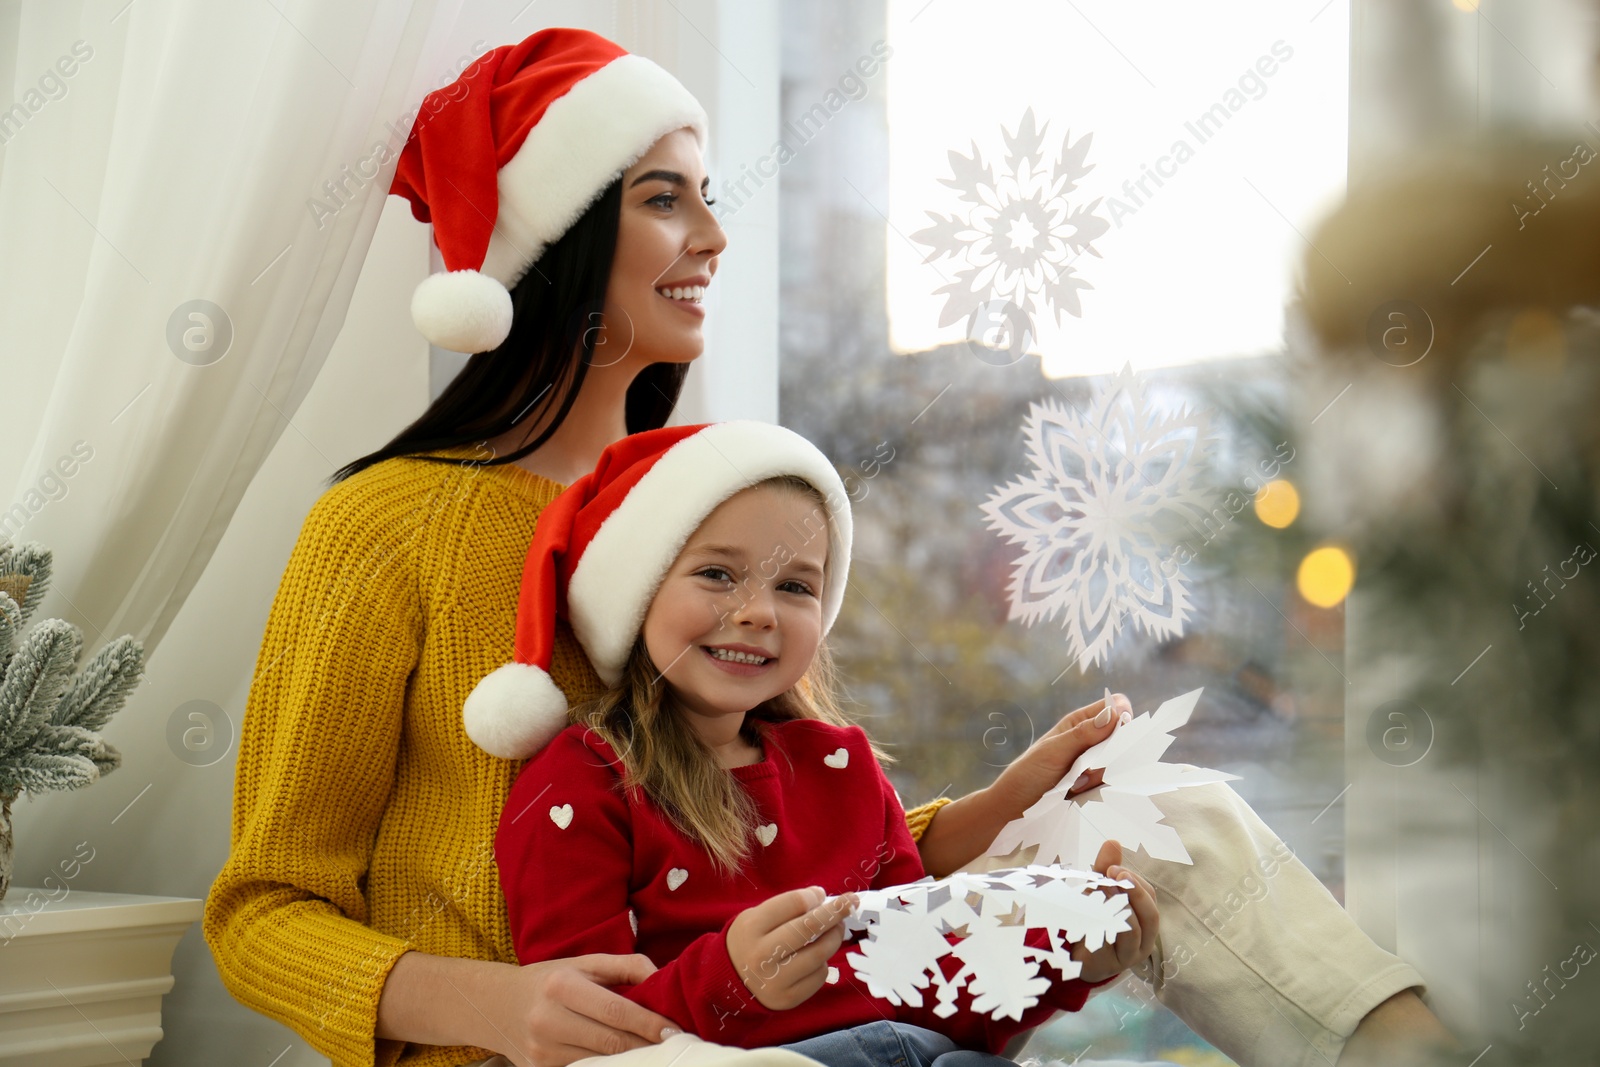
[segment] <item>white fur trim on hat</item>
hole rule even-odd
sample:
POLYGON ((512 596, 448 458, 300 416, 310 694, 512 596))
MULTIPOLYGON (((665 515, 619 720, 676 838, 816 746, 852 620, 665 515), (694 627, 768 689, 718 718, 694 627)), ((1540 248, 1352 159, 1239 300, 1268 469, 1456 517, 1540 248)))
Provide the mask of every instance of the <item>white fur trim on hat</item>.
POLYGON ((549 105, 514 156, 498 172, 499 211, 482 270, 512 289, 551 242, 565 232, 620 173, 639 160, 663 136, 679 128, 691 128, 704 152, 708 125, 705 111, 691 93, 669 72, 640 55, 622 55, 583 79, 549 105))
POLYGON ((489 351, 499 346, 509 334, 512 323, 512 302, 506 287, 498 279, 474 270, 460 270, 431 274, 414 290, 410 311, 418 329, 433 345, 453 351, 470 354, 489 351))
POLYGON ((533 665, 508 662, 480 680, 463 705, 463 720, 466 733, 479 747, 492 754, 507 759, 526 758, 539 751, 567 725, 567 699, 545 670, 533 665))
MULTIPOLYGON (((603 683, 616 685, 658 586, 689 539, 713 509, 743 489, 778 475, 799 475, 821 491, 827 503, 828 565, 822 600, 822 633, 827 634, 841 606, 849 568, 852 528, 846 490, 832 464, 811 442, 784 427, 748 420, 715 423, 670 447, 604 522, 584 550, 570 578, 567 601, 571 624, 603 683)), ((801 544, 821 530, 794 531, 801 544)))

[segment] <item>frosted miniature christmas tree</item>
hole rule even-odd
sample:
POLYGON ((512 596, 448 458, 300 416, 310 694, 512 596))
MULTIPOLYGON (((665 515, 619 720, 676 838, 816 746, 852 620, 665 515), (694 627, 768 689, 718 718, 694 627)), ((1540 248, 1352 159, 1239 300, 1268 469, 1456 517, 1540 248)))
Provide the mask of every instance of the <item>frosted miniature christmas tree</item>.
POLYGON ((23 791, 32 794, 83 787, 120 765, 121 754, 99 737, 98 730, 118 711, 143 676, 143 646, 127 634, 108 643, 79 672, 82 638, 79 628, 61 619, 43 620, 24 636, 25 626, 48 590, 53 555, 35 543, 22 546, 0 545, 0 899, 10 885, 12 846, 10 806, 23 791))

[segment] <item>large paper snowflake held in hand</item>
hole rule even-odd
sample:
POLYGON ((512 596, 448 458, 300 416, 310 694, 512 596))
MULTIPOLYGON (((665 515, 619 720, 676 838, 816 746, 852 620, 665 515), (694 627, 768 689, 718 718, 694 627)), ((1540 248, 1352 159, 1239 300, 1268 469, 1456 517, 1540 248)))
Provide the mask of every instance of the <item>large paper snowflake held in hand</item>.
POLYGON ((1070 263, 1085 251, 1100 256, 1091 243, 1107 232, 1110 224, 1095 212, 1101 199, 1075 206, 1066 198, 1095 165, 1084 163, 1093 134, 1072 141, 1069 130, 1056 160, 1047 167, 1042 149, 1047 124, 1036 128, 1032 108, 1027 109, 1014 136, 1001 127, 1007 170, 997 177, 973 141, 971 157, 950 150, 951 178, 939 180, 972 206, 966 213, 947 216, 928 211, 935 224, 912 234, 912 239, 931 249, 924 263, 946 257, 966 265, 956 272, 956 280, 935 292, 946 297, 939 319, 941 328, 969 317, 989 300, 1006 300, 1033 316, 1042 298, 1059 324, 1062 310, 1081 318, 1078 290, 1094 288, 1076 275, 1070 263))
POLYGON ((1069 651, 1081 672, 1104 659, 1127 619, 1145 633, 1163 638, 1179 636, 1191 611, 1185 578, 1170 550, 1180 523, 1188 531, 1208 512, 1197 479, 1210 446, 1207 419, 1184 409, 1168 414, 1151 409, 1139 379, 1126 366, 1108 385, 1097 389, 1085 415, 1052 399, 1032 404, 1023 430, 1032 472, 996 490, 981 506, 990 526, 1027 551, 1016 561, 1009 587, 1010 617, 1030 625, 1063 613, 1069 651))
POLYGON ((1197 689, 1165 701, 1154 713, 1142 714, 1117 727, 1109 738, 1081 754, 1058 785, 1002 830, 985 854, 1007 857, 1020 850, 1037 844, 1036 862, 1091 866, 1104 842, 1115 839, 1123 846, 1125 858, 1139 848, 1152 858, 1188 864, 1193 862, 1174 828, 1162 823, 1163 814, 1150 798, 1156 794, 1190 786, 1237 779, 1238 775, 1186 765, 1159 762, 1172 741, 1171 731, 1187 723, 1203 690, 1197 689), (1102 784, 1073 796, 1068 795, 1085 771, 1103 770, 1102 784))
POLYGON ((974 1012, 1020 1020, 1023 1011, 1037 1004, 1053 983, 1077 977, 1082 967, 1070 954, 1077 942, 1093 953, 1131 927, 1127 897, 1114 888, 1132 889, 1133 883, 1051 865, 1032 865, 980 874, 957 873, 945 879, 859 892, 859 907, 845 922, 847 930, 866 933, 859 952, 847 953, 847 960, 871 993, 894 1004, 924 1005, 923 991, 934 986, 935 1014, 944 1018, 956 1013, 959 990, 968 988, 974 1012), (960 968, 947 980, 939 961, 948 954, 960 961, 960 968), (1023 941, 1030 930, 1043 930, 1046 947, 1034 948, 1023 941), (1040 972, 1046 962, 1061 975, 1053 980, 1040 972))

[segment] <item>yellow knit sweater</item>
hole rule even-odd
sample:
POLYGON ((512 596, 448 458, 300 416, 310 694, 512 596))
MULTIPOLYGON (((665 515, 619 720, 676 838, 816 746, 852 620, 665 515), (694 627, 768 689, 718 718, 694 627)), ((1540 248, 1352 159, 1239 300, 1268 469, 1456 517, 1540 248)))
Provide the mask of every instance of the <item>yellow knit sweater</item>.
MULTIPOLYGON (((390 968, 405 951, 516 963, 491 848, 498 817, 522 761, 501 760, 478 749, 462 731, 460 708, 477 680, 510 659, 521 572, 536 518, 563 486, 512 465, 473 467, 460 449, 444 464, 404 457, 379 463, 326 491, 306 519, 271 608, 253 678, 237 756, 230 855, 208 895, 202 928, 224 984, 240 1002, 294 1029, 338 1067, 398 1064, 455 1067, 492 1054, 492 1050, 375 1040, 376 1009, 390 968)), ((574 704, 598 692, 601 683, 565 625, 558 632, 551 675, 574 704)), ((913 836, 919 837, 943 799, 907 813, 913 836)))

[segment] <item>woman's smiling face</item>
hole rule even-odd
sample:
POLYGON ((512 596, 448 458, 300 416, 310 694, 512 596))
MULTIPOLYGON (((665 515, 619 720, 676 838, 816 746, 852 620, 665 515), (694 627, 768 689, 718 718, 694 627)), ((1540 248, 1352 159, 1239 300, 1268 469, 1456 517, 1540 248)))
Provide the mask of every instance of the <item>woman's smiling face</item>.
POLYGON ((627 359, 641 367, 658 362, 689 362, 703 353, 704 292, 715 272, 727 238, 705 198, 709 184, 693 132, 685 127, 663 136, 622 177, 622 199, 614 259, 605 297, 603 342, 595 352, 595 365, 609 365, 627 359))

